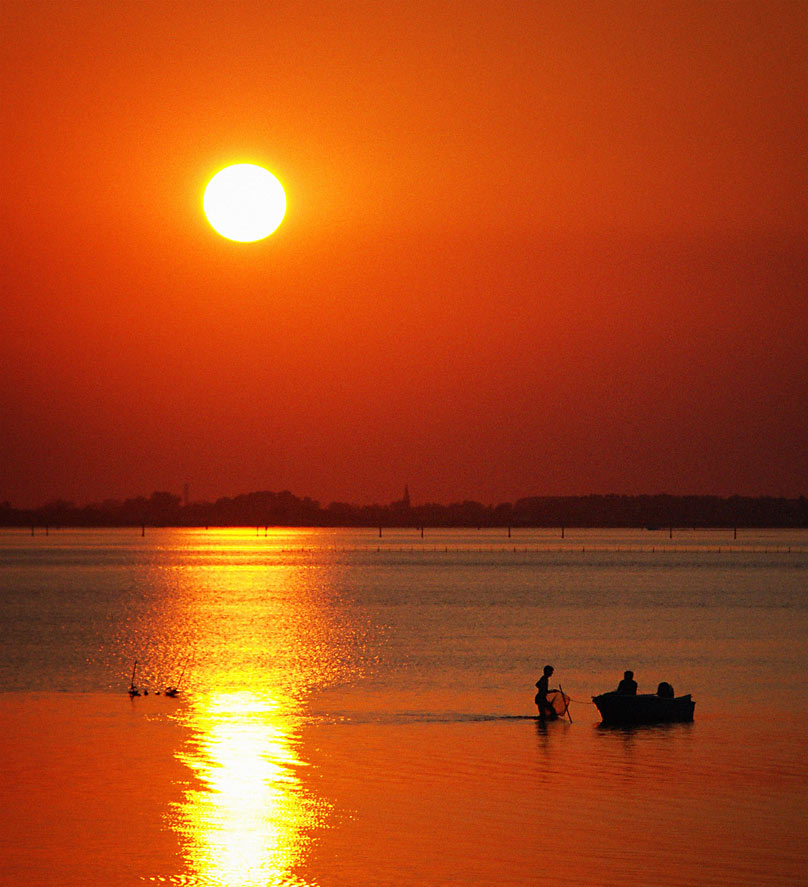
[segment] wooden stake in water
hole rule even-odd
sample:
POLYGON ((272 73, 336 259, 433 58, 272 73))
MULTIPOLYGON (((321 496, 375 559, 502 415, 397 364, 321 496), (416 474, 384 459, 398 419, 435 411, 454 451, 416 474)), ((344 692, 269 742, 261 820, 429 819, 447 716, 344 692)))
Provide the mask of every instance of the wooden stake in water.
POLYGON ((573 721, 570 712, 569 713, 568 697, 565 696, 563 689, 559 682, 559 690, 561 693, 565 703, 565 713, 569 719, 569 720, 572 725, 573 721))

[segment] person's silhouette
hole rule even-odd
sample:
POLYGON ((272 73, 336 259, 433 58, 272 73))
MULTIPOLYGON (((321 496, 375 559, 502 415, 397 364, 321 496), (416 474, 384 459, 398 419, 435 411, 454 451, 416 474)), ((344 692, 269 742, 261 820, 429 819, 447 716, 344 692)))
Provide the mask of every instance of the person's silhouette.
POLYGON ((633 678, 633 671, 629 670, 625 670, 623 679, 620 682, 615 692, 620 695, 636 695, 638 686, 636 681, 633 678))
POLYGON ((542 722, 547 718, 555 718, 558 716, 555 710, 550 704, 547 699, 547 695, 550 691, 549 686, 549 679, 555 671, 551 665, 546 665, 543 670, 543 674, 536 683, 537 691, 534 700, 537 706, 539 718, 542 722))

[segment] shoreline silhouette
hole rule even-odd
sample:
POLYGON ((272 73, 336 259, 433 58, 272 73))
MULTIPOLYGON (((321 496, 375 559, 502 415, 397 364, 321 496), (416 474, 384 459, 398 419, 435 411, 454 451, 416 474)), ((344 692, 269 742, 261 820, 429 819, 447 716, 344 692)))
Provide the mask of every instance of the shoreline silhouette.
POLYGON ((675 529, 765 528, 795 529, 808 527, 808 498, 685 496, 665 495, 608 495, 527 497, 493 506, 470 500, 455 503, 411 505, 407 489, 404 498, 386 505, 357 505, 335 501, 325 506, 308 497, 301 498, 288 491, 276 492, 262 491, 220 498, 213 502, 190 502, 170 492, 158 491, 149 496, 79 505, 61 499, 33 509, 15 508, 8 502, 0 502, 0 527, 148 527, 254 526, 357 527, 389 528, 508 528, 561 528, 562 538, 565 528, 638 528, 667 535, 675 529))

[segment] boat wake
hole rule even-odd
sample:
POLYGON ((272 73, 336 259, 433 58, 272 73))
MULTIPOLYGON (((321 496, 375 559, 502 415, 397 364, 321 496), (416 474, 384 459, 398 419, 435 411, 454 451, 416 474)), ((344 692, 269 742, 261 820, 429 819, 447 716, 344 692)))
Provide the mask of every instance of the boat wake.
POLYGON ((451 712, 397 711, 393 712, 314 712, 305 720, 311 725, 333 724, 338 725, 363 725, 376 724, 381 725, 438 724, 536 721, 540 720, 536 715, 524 715, 451 712))

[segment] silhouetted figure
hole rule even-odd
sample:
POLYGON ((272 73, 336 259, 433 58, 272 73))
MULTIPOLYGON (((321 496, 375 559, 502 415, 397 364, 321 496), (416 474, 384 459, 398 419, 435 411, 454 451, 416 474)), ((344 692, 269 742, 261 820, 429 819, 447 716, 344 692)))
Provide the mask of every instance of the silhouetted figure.
POLYGON ((674 690, 671 684, 664 681, 659 683, 657 691, 657 696, 663 698, 670 699, 674 699, 674 690))
POLYGON ((623 679, 620 682, 615 692, 619 695, 636 695, 638 687, 637 683, 633 678, 633 671, 629 670, 625 670, 623 679))
POLYGON ((547 694, 551 691, 549 687, 549 679, 555 671, 551 665, 545 665, 543 671, 543 676, 536 682, 537 692, 534 700, 538 709, 539 720, 543 721, 548 718, 553 719, 559 717, 553 706, 547 701, 547 694))

